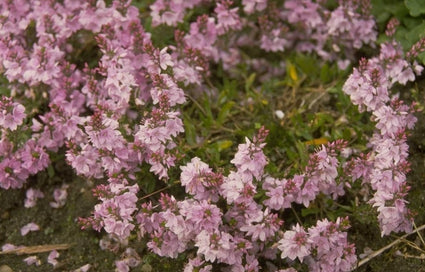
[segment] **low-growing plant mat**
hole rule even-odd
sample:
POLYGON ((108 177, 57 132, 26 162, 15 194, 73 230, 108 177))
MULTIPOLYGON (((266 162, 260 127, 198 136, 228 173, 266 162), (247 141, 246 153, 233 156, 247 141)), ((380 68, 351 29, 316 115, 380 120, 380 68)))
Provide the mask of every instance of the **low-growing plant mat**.
MULTIPOLYGON (((42 172, 32 178, 28 184, 45 192, 45 198, 39 200, 34 208, 24 208, 25 190, 0 190, 1 205, 0 210, 0 244, 10 243, 17 246, 27 246, 30 250, 20 255, 9 253, 0 255, 0 265, 7 265, 14 271, 73 271, 87 264, 91 265, 90 271, 115 271, 114 260, 120 259, 120 255, 101 249, 98 244, 104 234, 91 230, 81 230, 77 222, 78 217, 88 217, 97 201, 91 194, 93 184, 74 175, 72 169, 64 163, 57 163, 53 169, 54 173, 42 172), (49 203, 53 200, 53 189, 68 183, 68 196, 65 206, 57 209, 51 207, 49 203), (40 230, 22 236, 19 229, 29 222, 34 222, 40 226, 40 230), (57 249, 60 254, 56 268, 46 262, 49 250, 57 249), (22 259, 35 254, 42 261, 40 266, 28 266, 22 259)), ((295 133, 312 134, 312 127, 306 129, 287 116, 282 120, 273 118, 273 110, 283 107, 285 103, 289 112, 306 117, 295 105, 299 103, 310 103, 315 100, 316 117, 323 113, 339 118, 340 113, 335 107, 340 101, 322 88, 317 90, 317 93, 294 89, 297 93, 296 100, 284 100, 274 93, 263 96, 259 94, 255 99, 251 100, 252 106, 240 107, 232 111, 232 117, 225 122, 225 126, 244 131, 245 118, 253 118, 271 128, 270 140, 265 151, 271 158, 271 163, 276 162, 273 167, 283 172, 290 165, 299 164, 299 158, 293 161, 278 150, 288 147, 278 139, 274 139, 274 134, 280 135, 280 130, 291 130, 295 133), (269 111, 266 113, 258 114, 260 110, 269 111), (282 159, 287 159, 283 164, 278 164, 282 159), (267 107, 260 107, 267 103, 267 107)), ((372 258, 355 271, 385 271, 389 272, 414 271, 424 271, 424 255, 425 246, 417 234, 413 234, 372 258)), ((425 145, 425 118, 422 112, 417 112, 418 122, 409 138, 411 170, 408 178, 411 189, 408 199, 413 210, 417 212, 415 219, 416 227, 425 223, 425 216, 423 212, 425 205, 425 145)), ((350 217, 351 228, 349 232, 349 239, 356 244, 357 255, 373 252, 386 247, 404 234, 381 237, 373 210, 365 206, 358 207, 357 211, 353 205, 350 217)), ((143 242, 133 237, 131 243, 142 258, 144 264, 131 271, 180 271, 188 258, 183 254, 177 259, 161 258, 149 252, 143 242)), ((223 141, 235 141, 235 137, 225 129, 216 128, 214 132, 218 137, 200 148, 206 150, 223 141)), ((225 161, 235 148, 233 142, 231 146, 222 148, 217 162, 225 161)), ((416 97, 425 97, 424 88, 418 87, 416 97)), ((178 185, 172 185, 177 194, 183 194, 178 185)), ((410 93, 405 93, 405 100, 414 99, 410 93)), ((416 86, 423 86, 425 80, 420 80, 416 86)), ((319 129, 327 129, 325 121, 319 129)), ((424 104, 424 99, 418 101, 421 108, 424 104)), ((304 148, 308 148, 309 143, 304 143, 304 148)), ((211 105, 213 113, 216 105, 211 105)), ((165 185, 157 185, 158 189, 165 185)), ((296 211, 302 211, 297 206, 296 211)), ((425 232, 421 231, 423 237, 425 232)))

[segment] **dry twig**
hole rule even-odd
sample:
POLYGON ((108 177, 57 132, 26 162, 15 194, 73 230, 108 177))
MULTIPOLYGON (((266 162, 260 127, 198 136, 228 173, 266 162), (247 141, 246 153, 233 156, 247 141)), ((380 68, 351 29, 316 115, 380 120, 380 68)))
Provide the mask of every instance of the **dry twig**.
POLYGON ((417 233, 422 230, 425 229, 425 225, 423 225, 418 228, 415 228, 415 230, 409 233, 402 236, 396 240, 384 247, 376 251, 375 251, 360 261, 358 262, 357 267, 359 267, 370 261, 372 259, 378 256, 388 249, 403 241, 407 237, 411 235, 412 234, 417 233))
POLYGON ((30 254, 48 252, 54 250, 65 250, 72 246, 70 245, 72 244, 52 244, 48 245, 44 245, 30 246, 26 247, 26 246, 10 250, 2 251, 0 251, 0 255, 11 254, 15 254, 19 255, 26 254, 30 254))

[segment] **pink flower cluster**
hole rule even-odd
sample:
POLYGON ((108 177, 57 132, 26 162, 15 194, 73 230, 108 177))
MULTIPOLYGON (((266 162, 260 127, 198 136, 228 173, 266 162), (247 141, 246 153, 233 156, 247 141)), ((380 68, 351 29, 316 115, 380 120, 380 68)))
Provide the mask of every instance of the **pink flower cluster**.
POLYGON ((197 5, 199 5, 202 0, 177 1, 172 0, 158 0, 150 6, 151 11, 152 23, 155 26, 162 24, 166 24, 172 26, 174 26, 182 22, 187 9, 193 8, 197 5))
MULTIPOLYGON (((404 198, 409 190, 407 183, 406 176, 409 170, 408 155, 408 146, 406 140, 407 130, 412 129, 416 121, 414 105, 405 105, 397 96, 390 93, 391 89, 399 84, 405 85, 409 81, 415 81, 415 74, 419 75, 424 68, 415 62, 411 63, 407 61, 399 43, 392 40, 381 44, 380 55, 369 60, 361 59, 359 68, 355 68, 343 87, 344 92, 349 95, 354 105, 358 105, 360 110, 365 110, 371 112, 373 120, 376 124, 376 129, 370 141, 370 149, 369 153, 352 161, 350 165, 352 180, 361 179, 363 184, 368 184, 375 193, 369 202, 377 209, 382 235, 387 235, 394 231, 412 231, 412 215, 407 206, 407 202, 404 198)), ((395 23, 391 20, 389 28, 393 28, 395 23)), ((392 34, 392 29, 387 33, 392 34)))
POLYGON ((347 232, 343 232, 349 228, 348 220, 343 218, 338 218, 335 223, 324 220, 318 221, 316 226, 309 228, 307 232, 297 224, 293 229, 284 233, 284 237, 280 240, 278 248, 282 251, 281 257, 293 260, 297 258, 302 262, 304 261, 309 265, 310 271, 351 271, 356 261, 356 256, 354 250, 354 244, 349 244, 347 240, 347 232))
MULTIPOLYGON (((200 54, 206 58, 215 61, 222 61, 225 69, 233 67, 245 57, 240 52, 242 47, 251 46, 256 46, 267 52, 281 52, 289 49, 304 52, 315 52, 325 60, 338 61, 338 66, 344 70, 354 58, 355 51, 365 45, 373 46, 377 36, 375 22, 370 13, 370 1, 340 1, 340 5, 335 10, 329 10, 325 5, 324 1, 298 0, 285 1, 281 6, 273 2, 265 0, 242 0, 242 10, 235 1, 225 0, 213 2, 203 1, 171 1, 159 0, 151 5, 153 25, 166 24, 174 27, 178 27, 177 23, 182 21, 185 10, 189 7, 202 6, 209 9, 214 8, 214 13, 212 17, 208 14, 201 15, 191 24, 189 33, 185 34, 180 32, 176 39, 178 43, 183 35, 187 47, 201 50, 200 54)), ((199 82, 198 71, 190 71, 192 82, 199 82)), ((263 58, 248 60, 254 65, 263 58)), ((183 54, 178 58, 184 63, 183 54)), ((277 69, 266 62, 270 69, 277 69)))
POLYGON ((0 61, 13 93, 28 104, 43 99, 49 108, 40 112, 34 108, 29 114, 23 105, 8 97, 2 97, 0 103, 1 151, 0 174, 0 186, 4 189, 21 187, 28 177, 46 168, 50 162, 48 152, 57 152, 65 143, 67 148, 66 159, 79 175, 89 178, 112 178, 121 175, 131 180, 144 162, 150 164, 152 172, 162 179, 168 179, 167 169, 175 165, 177 155, 173 138, 183 131, 183 125, 176 107, 186 101, 177 76, 172 71, 175 61, 167 51, 167 47, 160 50, 152 45, 149 33, 145 32, 140 23, 138 10, 127 1, 116 1, 109 7, 104 2, 68 1, 59 2, 45 1, 17 1, 0 3, 3 17, 7 19, 1 28, 0 61), (82 48, 89 42, 96 44, 100 58, 94 69, 87 64, 75 64, 68 57, 79 52, 80 48, 74 48, 75 42, 80 43, 82 48), (33 40, 27 40, 28 31, 32 31, 35 36, 33 40), (27 137, 14 137, 18 134, 27 137))
POLYGON ((111 183, 107 185, 100 185, 94 190, 94 194, 103 202, 94 206, 94 211, 93 216, 87 219, 80 218, 80 222, 83 226, 83 228, 91 227, 99 231, 103 228, 105 231, 119 241, 125 241, 130 236, 130 232, 136 227, 133 223, 134 219, 134 213, 137 209, 136 204, 138 198, 136 195, 139 190, 138 185, 128 186, 111 183))
MULTIPOLYGON (((0 153, 1 162, 0 163, 0 187, 4 189, 15 188, 21 188, 29 176, 45 169, 50 163, 49 155, 46 153, 45 149, 32 139, 27 140, 23 145, 19 145, 19 147, 13 142, 17 139, 10 129, 10 128, 5 129, 1 128, 0 153)), ((21 133, 20 128, 15 133, 21 133)), ((22 140, 24 135, 20 135, 22 140)))
POLYGON ((305 174, 299 174, 289 179, 277 179, 269 176, 265 178, 262 187, 265 191, 267 198, 263 203, 270 208, 276 210, 282 210, 291 207, 292 203, 304 204, 305 207, 308 207, 311 201, 315 199, 320 192, 326 195, 332 195, 334 199, 344 194, 344 182, 337 182, 339 161, 338 163, 337 152, 342 150, 347 144, 343 141, 336 141, 323 146, 310 156, 309 163, 305 170, 305 174))
POLYGON ((4 97, 4 95, 1 99, 0 104, 0 127, 4 129, 8 129, 12 131, 16 130, 18 126, 20 126, 23 122, 26 116, 24 106, 16 102, 12 102, 12 99, 9 97, 4 97))
MULTIPOLYGON (((181 182, 189 196, 180 201, 163 193, 159 201, 160 205, 155 207, 152 203, 144 203, 136 216, 140 234, 150 239, 147 245, 153 252, 161 256, 176 258, 180 253, 190 251, 197 255, 188 261, 184 271, 191 271, 195 268, 204 271, 211 271, 218 264, 226 265, 230 271, 259 271, 261 259, 275 260, 280 250, 282 259, 288 257, 293 260, 297 257, 302 261, 306 256, 309 266, 315 271, 325 271, 333 264, 336 271, 349 271, 356 262, 353 245, 348 243, 346 231, 348 227, 347 219, 339 219, 334 223, 324 220, 308 230, 308 234, 298 225, 292 230, 282 231, 283 220, 275 213, 271 211, 269 203, 279 202, 282 196, 269 194, 269 199, 262 204, 256 200, 259 194, 265 194, 258 185, 267 183, 271 186, 270 177, 264 173, 267 160, 262 150, 265 145, 265 139, 268 132, 263 127, 252 141, 246 138, 246 144, 240 144, 232 162, 236 169, 225 176, 215 172, 205 163, 198 158, 194 158, 185 166, 181 167, 181 182)), ((302 177, 298 190, 312 195, 309 201, 314 200, 319 192, 336 197, 340 190, 335 182, 336 166, 337 162, 333 161, 334 150, 344 145, 341 141, 324 147, 312 156, 312 161, 304 182, 302 177), (331 154, 323 153, 327 149, 331 154)), ((283 209, 289 207, 296 196, 301 200, 304 195, 293 193, 298 189, 294 185, 290 196, 284 196, 284 201, 288 201, 287 206, 279 206, 275 209, 283 209)))
POLYGON ((283 11, 279 14, 272 14, 260 21, 260 27, 263 26, 262 43, 261 47, 266 50, 275 51, 282 51, 286 48, 294 48, 299 51, 304 52, 315 52, 325 60, 329 60, 338 61, 338 65, 341 69, 345 69, 353 58, 355 50, 367 44, 372 45, 376 38, 377 34, 374 19, 370 14, 368 1, 339 1, 339 6, 333 10, 329 10, 323 5, 326 1, 317 1, 317 3, 309 0, 291 0, 285 2, 283 11), (270 25, 273 20, 279 23, 275 26, 270 25), (294 28, 298 31, 291 31, 290 28, 294 28))

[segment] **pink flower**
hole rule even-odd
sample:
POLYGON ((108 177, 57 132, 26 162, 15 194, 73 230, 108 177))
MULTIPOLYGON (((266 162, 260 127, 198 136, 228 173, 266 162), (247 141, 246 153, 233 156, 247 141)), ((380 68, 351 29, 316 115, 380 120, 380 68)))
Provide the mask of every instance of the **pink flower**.
POLYGON ((321 10, 320 4, 307 0, 291 0, 289 1, 285 1, 284 6, 286 10, 284 11, 288 18, 288 22, 294 25, 299 24, 306 26, 306 28, 314 30, 316 29, 320 29, 324 22, 319 13, 321 10))
POLYGON ((129 237, 130 236, 130 232, 135 228, 134 224, 130 223, 127 221, 116 220, 110 217, 107 218, 103 220, 104 224, 104 228, 107 233, 111 233, 116 235, 119 239, 123 240, 129 237))
POLYGON ((78 147, 78 150, 68 150, 66 154, 66 158, 68 163, 73 167, 78 174, 90 178, 90 177, 99 178, 103 177, 103 172, 99 163, 100 156, 97 149, 92 146, 93 145, 87 144, 83 144, 78 147))
POLYGON ((283 179, 281 180, 270 177, 266 177, 263 183, 263 187, 266 191, 266 194, 269 198, 264 201, 263 203, 272 209, 276 210, 285 209, 291 207, 291 203, 295 201, 299 191, 299 187, 297 187, 297 184, 292 180, 283 179))
POLYGON ((106 149, 111 151, 118 147, 122 146, 123 139, 121 134, 118 130, 119 125, 117 121, 113 119, 104 116, 101 112, 97 112, 92 116, 90 124, 85 127, 85 130, 88 135, 93 146, 99 149, 106 149))
POLYGON ((204 261, 198 256, 192 259, 189 259, 188 263, 185 265, 184 270, 183 272, 191 272, 195 270, 196 269, 198 269, 198 271, 209 272, 207 271, 212 271, 212 265, 206 265, 204 261))
POLYGON ((22 167, 21 161, 15 158, 9 158, 5 157, 0 163, 0 187, 5 189, 14 188, 21 188, 25 182, 29 175, 28 171, 22 167))
POLYGON ((280 240, 278 248, 282 251, 281 257, 284 258, 288 257, 289 259, 294 260, 297 258, 302 262, 304 257, 310 255, 311 242, 308 238, 308 236, 304 229, 298 224, 292 228, 292 231, 286 231, 284 234, 284 238, 280 240))
POLYGON ((224 232, 220 232, 216 230, 212 233, 205 230, 202 230, 196 237, 195 241, 196 241, 195 245, 198 249, 197 253, 203 255, 206 261, 215 262, 213 261, 217 260, 221 262, 226 262, 228 256, 230 251, 233 250, 233 246, 231 242, 232 238, 230 234, 224 232))
POLYGON ((199 202, 194 202, 196 201, 186 203, 183 207, 186 209, 179 211, 186 216, 187 224, 193 224, 194 228, 197 232, 204 230, 211 232, 214 230, 218 229, 219 225, 222 224, 222 218, 221 220, 222 213, 220 209, 216 205, 210 204, 205 200, 199 202))
POLYGON ((126 272, 130 271, 130 268, 138 266, 140 263, 140 257, 135 250, 131 248, 127 248, 123 254, 124 258, 120 260, 116 260, 115 263, 116 268, 115 271, 118 272, 126 272))
POLYGON ((230 0, 222 0, 218 2, 216 7, 214 11, 217 13, 217 33, 221 35, 226 33, 230 30, 238 30, 242 28, 242 26, 238 13, 238 7, 232 8, 229 7, 234 3, 230 0))
POLYGON ((222 175, 213 173, 210 167, 195 156, 186 166, 181 166, 180 169, 182 170, 180 178, 181 184, 185 186, 186 192, 193 195, 195 199, 201 200, 208 199, 214 201, 214 202, 218 200, 218 190, 223 181, 222 175))
POLYGON ((395 207, 391 207, 379 206, 378 209, 379 214, 378 218, 381 229, 381 236, 388 235, 393 231, 398 232, 400 231, 409 232, 412 230, 412 225, 408 217, 408 210, 406 207, 402 209, 395 207))
POLYGON ((241 231, 246 232, 247 235, 252 237, 252 241, 260 240, 261 242, 265 242, 270 238, 275 236, 283 221, 279 219, 277 214, 270 213, 267 207, 266 210, 262 212, 257 216, 248 219, 246 224, 240 228, 241 231))
POLYGON ((310 202, 315 199, 318 194, 320 191, 317 185, 317 179, 310 179, 307 177, 300 175, 295 176, 301 181, 302 188, 299 192, 297 196, 297 203, 301 203, 306 207, 308 207, 310 202))
POLYGON ((170 56, 167 52, 167 49, 169 48, 165 47, 160 51, 159 56, 159 66, 160 66, 162 70, 166 70, 168 66, 173 68, 174 64, 172 60, 171 55, 170 56))
POLYGON ((261 43, 260 47, 266 51, 269 52, 273 52, 284 51, 285 47, 289 46, 289 41, 287 41, 284 37, 283 39, 283 34, 281 29, 274 29, 269 33, 263 34, 261 37, 261 43))
POLYGON ((265 165, 267 164, 267 159, 261 149, 266 145, 260 142, 258 143, 253 143, 246 137, 246 144, 239 144, 238 148, 238 152, 236 153, 234 159, 230 161, 235 165, 240 173, 246 175, 250 176, 254 176, 258 180, 260 180, 264 170, 265 165))
POLYGON ((128 186, 118 183, 111 183, 106 186, 101 185, 97 187, 94 192, 102 202, 102 203, 96 205, 92 220, 98 222, 99 230, 100 232, 100 227, 103 227, 107 233, 113 234, 119 239, 124 240, 128 238, 131 232, 136 226, 131 222, 133 218, 133 214, 136 209, 137 196, 136 195, 139 189, 138 185, 128 186))
POLYGON ((178 22, 182 22, 184 15, 184 8, 185 10, 184 1, 178 1, 156 0, 150 7, 151 11, 152 23, 153 26, 157 26, 164 23, 170 26, 176 26, 178 22))
POLYGON ((264 10, 267 6, 267 0, 243 0, 242 3, 244 11, 245 12, 248 14, 250 14, 254 12, 254 10, 259 11, 260 11, 264 10))
POLYGON ((120 261, 115 261, 116 271, 119 272, 129 272, 130 270, 130 269, 126 262, 122 260, 118 260, 120 261))
POLYGON ((28 265, 33 265, 33 264, 37 266, 40 266, 41 265, 41 261, 39 260, 37 256, 30 256, 26 258, 23 261, 28 265))
POLYGON ((31 58, 29 60, 24 66, 24 70, 22 76, 25 81, 31 85, 35 85, 42 82, 48 85, 52 84, 53 80, 59 77, 60 73, 60 69, 58 64, 60 59, 62 59, 64 53, 57 46, 53 47, 47 47, 36 44, 34 47, 31 58))
POLYGON ((87 265, 84 265, 81 267, 73 271, 74 272, 85 272, 90 271, 88 270, 92 267, 91 266, 90 264, 85 264, 87 265))
POLYGON ((2 127, 6 129, 10 129, 12 131, 16 130, 18 126, 22 124, 26 116, 25 111, 25 107, 22 105, 16 102, 12 102, 12 98, 2 97, 1 101, 0 102, 0 127, 2 127))
POLYGON ((47 262, 51 264, 55 267, 57 266, 58 262, 56 259, 58 258, 60 254, 55 250, 54 250, 50 252, 47 258, 47 262))
POLYGON ((21 228, 21 235, 24 236, 28 234, 29 232, 34 231, 38 231, 40 229, 38 225, 32 222, 30 223, 29 223, 21 228))
POLYGON ((66 202, 67 196, 68 196, 67 189, 70 186, 66 184, 64 184, 59 188, 55 189, 53 195, 55 202, 50 202, 50 206, 54 208, 59 208, 64 206, 66 202))
POLYGON ((20 151, 20 155, 22 162, 23 160, 22 166, 27 169, 30 174, 35 174, 40 171, 46 168, 50 163, 49 155, 45 151, 44 149, 33 140, 31 138, 26 144, 20 151))
POLYGON ((31 188, 26 191, 26 197, 24 205, 27 208, 34 207, 36 204, 38 198, 44 198, 44 195, 40 190, 31 188))
MULTIPOLYGON (((245 179, 243 175, 242 175, 238 172, 234 172, 232 171, 224 180, 224 181, 220 188, 220 194, 226 199, 228 204, 230 204, 234 202, 239 198, 243 196, 244 188, 249 187, 254 189, 255 188, 250 180, 245 179)), ((253 196, 252 194, 251 197, 253 196)))
POLYGON ((16 246, 12 244, 6 243, 8 244, 4 244, 1 249, 3 250, 1 251, 6 251, 13 250, 19 248, 19 246, 16 246))

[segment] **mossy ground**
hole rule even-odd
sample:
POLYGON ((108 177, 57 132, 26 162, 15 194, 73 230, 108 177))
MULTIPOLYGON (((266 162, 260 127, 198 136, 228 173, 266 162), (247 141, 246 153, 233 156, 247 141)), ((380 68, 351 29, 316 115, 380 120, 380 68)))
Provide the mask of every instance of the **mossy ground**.
MULTIPOLYGON (((29 246, 53 244, 70 244, 69 249, 59 251, 60 255, 58 259, 60 263, 55 270, 52 265, 47 263, 47 257, 50 252, 36 254, 43 263, 39 266, 27 266, 23 259, 29 255, 16 256, 11 254, 0 256, 0 265, 5 264, 15 271, 72 271, 88 263, 92 265, 92 271, 114 271, 113 261, 117 258, 113 253, 101 250, 98 243, 102 235, 92 230, 81 231, 77 221, 78 217, 88 216, 96 203, 95 199, 91 196, 90 188, 85 184, 86 182, 71 175, 60 181, 70 185, 68 189, 68 198, 65 206, 54 210, 48 203, 53 200, 51 186, 42 189, 46 195, 44 199, 40 199, 35 207, 27 209, 22 205, 26 195, 24 190, 16 190, 0 191, 1 206, 0 211, 1 220, 0 229, 0 244, 10 243, 16 245, 29 246), (34 222, 40 226, 40 231, 30 233, 21 237, 20 228, 30 222, 34 222)), ((55 185, 60 186, 61 183, 55 185)))

